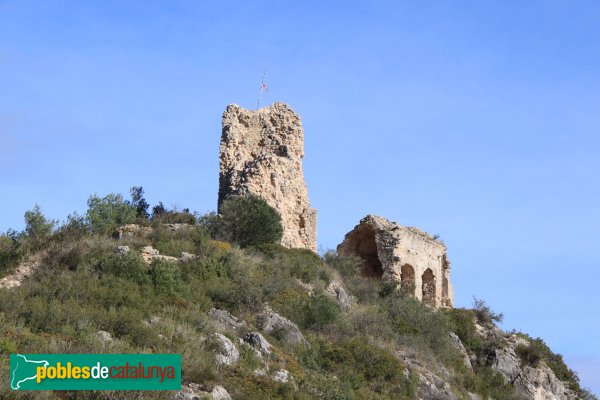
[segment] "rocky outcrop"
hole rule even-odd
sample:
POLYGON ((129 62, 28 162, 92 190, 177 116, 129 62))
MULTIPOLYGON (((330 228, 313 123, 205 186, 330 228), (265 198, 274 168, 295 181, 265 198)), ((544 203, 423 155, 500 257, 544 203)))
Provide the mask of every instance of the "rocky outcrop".
POLYGON ((378 216, 368 215, 350 232, 346 235, 344 241, 336 248, 339 254, 353 254, 363 258, 363 268, 361 272, 364 276, 381 278, 398 284, 398 288, 409 293, 426 304, 436 307, 451 307, 453 302, 453 293, 450 281, 450 263, 446 254, 446 246, 440 241, 426 233, 414 227, 405 227, 378 216))
POLYGON ((114 233, 114 237, 119 240, 128 238, 141 237, 146 237, 153 233, 153 229, 150 227, 143 226, 136 224, 127 224, 119 227, 114 233))
POLYGON ((543 364, 535 367, 524 365, 516 353, 516 349, 518 345, 528 346, 529 342, 525 339, 513 334, 508 337, 505 341, 504 346, 494 349, 490 355, 488 362, 493 369, 501 373, 507 382, 511 382, 517 390, 528 398, 534 400, 574 400, 578 399, 577 394, 570 389, 564 382, 560 381, 549 367, 543 364))
POLYGON ((298 327, 298 326, 291 321, 283 317, 267 306, 257 317, 256 326, 263 331, 269 333, 282 335, 287 340, 292 343, 297 344, 303 343, 304 344, 308 344, 298 327))
POLYGON ((215 308, 211 308, 208 312, 208 316, 212 319, 213 325, 216 329, 221 330, 236 330, 242 328, 246 326, 245 322, 240 320, 225 310, 220 310, 215 308))
POLYGON ((200 385, 195 383, 191 383, 182 387, 181 391, 177 392, 174 397, 175 400, 231 400, 232 398, 224 387, 219 385, 212 386, 200 385))
POLYGON ((351 308, 356 301, 356 298, 348 293, 341 283, 336 281, 332 281, 327 287, 325 293, 336 299, 341 308, 347 310, 351 308))
POLYGON ((472 365, 470 359, 465 347, 460 339, 455 333, 451 332, 449 334, 451 344, 456 348, 463 357, 463 362, 465 366, 469 369, 472 369, 472 365))
POLYGON ((270 343, 265 339, 263 335, 258 332, 249 332, 241 339, 243 343, 248 345, 255 349, 258 355, 262 357, 265 356, 270 356, 272 353, 272 347, 270 343))
POLYGON ((239 352, 231 340, 225 336, 219 333, 212 333, 206 340, 206 346, 215 353, 217 365, 231 366, 237 363, 240 358, 239 352))
POLYGON ((31 256, 17 266, 14 272, 0 279, 0 289, 8 289, 15 288, 21 286, 22 282, 29 277, 41 266, 43 258, 46 256, 46 252, 42 251, 31 256))
POLYGON ((229 196, 251 194, 259 196, 281 214, 283 230, 282 245, 292 248, 306 248, 316 252, 316 211, 310 205, 302 168, 302 159, 304 155, 304 134, 300 118, 290 107, 282 103, 276 103, 271 106, 254 111, 248 110, 236 105, 229 105, 223 115, 220 151, 220 165, 218 206, 229 196))

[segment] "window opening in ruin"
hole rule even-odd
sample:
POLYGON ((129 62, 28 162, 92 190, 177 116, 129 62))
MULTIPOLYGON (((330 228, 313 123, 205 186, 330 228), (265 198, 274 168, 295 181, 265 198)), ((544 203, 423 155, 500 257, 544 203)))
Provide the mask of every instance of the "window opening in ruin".
POLYGON ((432 270, 428 268, 422 275, 422 302, 427 305, 435 306, 435 278, 432 270))
POLYGON ((404 264, 401 268, 401 288, 402 292, 411 296, 415 296, 415 272, 412 266, 408 264, 404 264))
POLYGON ((377 253, 377 246, 375 240, 375 232, 371 229, 366 229, 357 233, 356 242, 357 240, 356 249, 356 254, 360 256, 364 260, 363 267, 361 272, 362 276, 376 278, 381 278, 383 274, 382 264, 377 253))

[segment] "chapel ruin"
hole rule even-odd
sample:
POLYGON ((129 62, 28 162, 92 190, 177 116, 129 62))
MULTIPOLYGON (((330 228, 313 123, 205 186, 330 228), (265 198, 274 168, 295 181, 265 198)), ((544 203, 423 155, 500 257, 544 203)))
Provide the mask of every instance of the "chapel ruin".
POLYGON ((368 215, 350 232, 346 235, 344 241, 336 248, 339 254, 354 254, 363 259, 362 276, 373 277, 398 283, 398 289, 411 294, 425 304, 435 307, 452 307, 453 301, 453 292, 450 280, 450 263, 446 254, 446 246, 441 242, 428 234, 413 227, 405 227, 378 216, 368 215))
POLYGON ((291 248, 305 248, 316 252, 316 210, 311 208, 303 175, 302 160, 304 153, 304 134, 300 118, 287 104, 276 103, 270 106, 254 111, 245 109, 235 104, 229 105, 223 114, 220 150, 220 169, 218 203, 219 207, 228 196, 251 194, 261 197, 281 214, 283 230, 282 245, 291 248))

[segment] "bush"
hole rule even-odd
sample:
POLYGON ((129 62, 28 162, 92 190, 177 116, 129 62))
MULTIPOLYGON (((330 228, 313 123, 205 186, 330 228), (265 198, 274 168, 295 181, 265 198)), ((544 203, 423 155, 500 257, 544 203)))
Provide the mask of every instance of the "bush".
POLYGON ((503 321, 504 315, 501 313, 498 314, 492 311, 485 301, 480 299, 474 298, 473 306, 478 323, 482 325, 489 326, 495 322, 500 323, 503 321))
POLYGON ((475 312, 471 310, 454 308, 446 311, 450 318, 453 332, 458 336, 466 348, 472 352, 477 354, 483 349, 483 341, 481 336, 477 332, 475 325, 475 312))
POLYGON ((86 216, 93 232, 103 234, 112 234, 118 226, 136 222, 137 212, 136 207, 124 200, 122 195, 112 193, 100 199, 97 195, 92 195, 88 200, 88 208, 86 216))
POLYGON ((24 252, 18 240, 16 232, 10 231, 5 234, 0 236, 0 277, 1 277, 11 272, 13 268, 15 268, 23 258, 24 252))
POLYGON ((149 216, 148 211, 149 205, 144 197, 144 191, 143 187, 139 186, 133 186, 130 190, 132 201, 131 203, 134 208, 135 206, 137 218, 141 220, 146 220, 149 216))
POLYGON ((151 272, 152 282, 155 288, 156 293, 159 294, 171 297, 179 297, 182 293, 183 283, 179 267, 173 263, 165 260, 155 259, 151 265, 151 272))
POLYGON ((559 380, 567 382, 570 388, 581 395, 582 391, 577 374, 569 368, 565 363, 562 355, 553 353, 547 345, 541 338, 533 339, 525 335, 524 336, 530 342, 529 346, 519 345, 516 349, 517 354, 521 359, 523 363, 534 367, 538 365, 540 361, 544 361, 547 365, 554 373, 559 380))
POLYGON ((532 344, 530 345, 518 345, 515 349, 516 354, 519 356, 523 364, 535 367, 539 366, 539 362, 542 358, 542 353, 540 347, 532 344))
POLYGON ((111 254, 100 259, 95 268, 101 277, 106 274, 110 274, 116 276, 126 279, 141 285, 146 284, 150 282, 150 278, 148 274, 148 269, 147 265, 139 253, 131 251, 125 254, 111 254))
POLYGON ((36 204, 32 210, 26 211, 24 216, 25 222, 25 228, 24 235, 27 240, 27 244, 34 250, 40 250, 48 241, 56 224, 56 221, 46 219, 39 206, 36 204))
POLYGON ((153 231, 149 238, 152 242, 155 248, 162 254, 176 257, 180 257, 182 252, 186 252, 196 254, 202 253, 206 248, 209 237, 204 228, 200 226, 191 226, 172 231, 163 225, 158 225, 153 231))
POLYGON ((275 263, 281 268, 287 269, 292 277, 297 278, 306 283, 311 283, 317 279, 323 266, 323 261, 317 254, 307 249, 293 248, 295 249, 289 249, 279 244, 268 243, 255 246, 256 249, 269 257, 271 261, 275 263))
POLYGON ((237 243, 241 247, 245 247, 267 243, 277 243, 281 241, 283 230, 279 213, 262 199, 256 196, 249 195, 247 196, 238 196, 232 197, 224 201, 220 209, 220 218, 218 219, 217 238, 221 238, 227 241, 231 241, 237 243))
POLYGON ((157 206, 153 207, 152 216, 152 220, 154 224, 161 223, 167 224, 168 223, 181 223, 194 225, 198 222, 195 214, 190 212, 189 208, 186 208, 180 211, 175 208, 170 210, 164 207, 163 203, 159 202, 157 206))
POLYGON ((57 230, 54 235, 57 242, 68 242, 77 240, 89 234, 89 226, 86 221, 85 217, 81 216, 76 212, 67 216, 67 221, 62 224, 57 230))

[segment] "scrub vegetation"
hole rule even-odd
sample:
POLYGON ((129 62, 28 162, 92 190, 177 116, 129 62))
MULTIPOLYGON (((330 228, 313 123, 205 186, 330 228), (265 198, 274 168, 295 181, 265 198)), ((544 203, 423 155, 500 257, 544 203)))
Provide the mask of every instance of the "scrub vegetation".
MULTIPOLYGON (((47 219, 38 206, 27 212, 24 232, 8 232, 0 237, 0 276, 8 274, 25 258, 43 252, 40 268, 18 288, 0 289, 0 382, 8 382, 8 354, 17 353, 182 353, 183 383, 222 384, 235 399, 416 399, 419 379, 406 360, 438 375, 450 370, 452 389, 466 399, 468 391, 496 399, 519 399, 512 386, 482 361, 471 370, 464 366, 464 359, 450 341, 449 332, 457 333, 469 352, 481 359, 497 344, 494 338, 484 339, 476 333, 476 320, 490 324, 502 317, 478 300, 475 309, 434 310, 376 280, 360 277, 360 260, 329 252, 321 256, 306 250, 287 249, 275 244, 282 235, 277 212, 256 198, 236 198, 223 206, 223 217, 166 209, 161 203, 150 212, 141 188, 133 188, 131 202, 116 194, 90 197, 85 217, 72 214, 62 225, 47 219), (241 349, 241 361, 233 367, 217 367, 210 349, 202 345, 203 339, 215 331, 206 312, 213 307, 225 310, 252 325, 265 303, 299 326, 309 345, 290 345, 276 332, 264 335, 274 348, 273 363, 290 371, 295 383, 282 383, 253 373, 261 364, 254 352, 241 349), (183 251, 197 255, 191 260, 175 263, 157 260, 148 265, 137 250, 150 244, 163 254, 177 256, 183 251), (324 290, 332 279, 339 280, 356 299, 356 304, 345 310, 324 290), (120 224, 135 223, 154 227, 151 235, 114 239, 113 232, 120 224), (163 227, 164 223, 187 223, 187 229, 172 231, 163 227), (125 254, 117 254, 115 249, 124 244, 132 250, 125 254), (107 331, 113 339, 106 342, 97 331, 107 331), (299 282, 313 287, 311 295, 299 282)), ((0 387, 1 399, 173 399, 174 392, 10 392, 5 384, 0 387)), ((544 361, 576 390, 580 390, 576 376, 542 342, 534 340, 529 348, 519 349, 523 362, 533 365, 544 361)), ((251 328, 242 328, 242 332, 222 332, 233 338, 251 328)))

